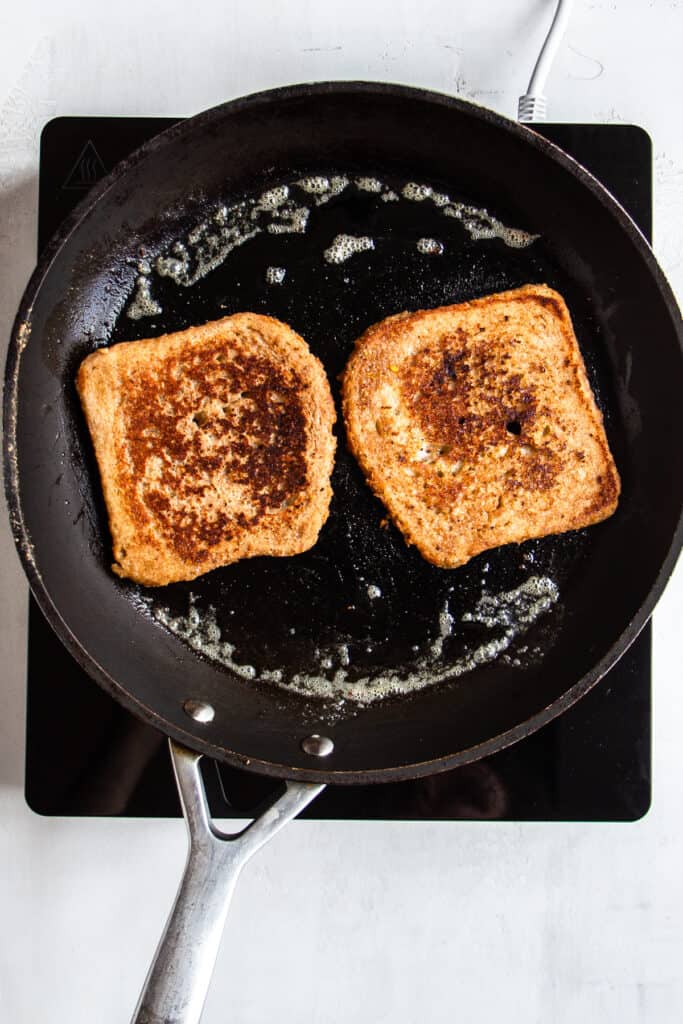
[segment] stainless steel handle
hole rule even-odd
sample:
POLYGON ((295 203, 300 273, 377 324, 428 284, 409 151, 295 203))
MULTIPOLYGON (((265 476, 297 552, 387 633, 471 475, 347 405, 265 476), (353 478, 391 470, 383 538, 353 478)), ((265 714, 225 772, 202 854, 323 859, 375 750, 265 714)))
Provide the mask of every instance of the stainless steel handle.
POLYGON ((198 1024, 208 991, 232 894, 241 870, 250 857, 312 801, 324 789, 323 785, 288 782, 285 793, 257 819, 235 836, 222 833, 212 823, 199 767, 201 756, 169 740, 172 760, 182 807, 189 834, 189 849, 185 870, 176 899, 133 1017, 132 1024, 198 1024))

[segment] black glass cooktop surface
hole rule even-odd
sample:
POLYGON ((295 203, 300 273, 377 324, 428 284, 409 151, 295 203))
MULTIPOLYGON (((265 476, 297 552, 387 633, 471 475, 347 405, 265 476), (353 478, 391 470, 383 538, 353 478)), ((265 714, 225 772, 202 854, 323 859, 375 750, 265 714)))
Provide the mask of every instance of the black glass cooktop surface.
MULTIPOLYGON (((582 701, 536 734, 484 761, 427 779, 369 787, 328 787, 301 817, 369 819, 636 820, 648 810, 650 799, 651 635, 649 625, 622 659, 582 701)), ((29 612, 26 783, 26 798, 33 810, 46 815, 88 815, 175 816, 180 810, 165 738, 130 715, 92 682, 55 637, 32 599, 29 612)), ((80 117, 52 119, 43 131, 40 156, 39 249, 43 247, 66 215, 96 181, 136 147, 172 123, 173 119, 80 117)), ((536 129, 574 156, 611 190, 649 238, 651 233, 651 147, 649 137, 638 127, 619 125, 543 125, 536 129)), ((214 817, 245 817, 256 813, 277 787, 278 783, 204 759, 203 771, 214 817)))

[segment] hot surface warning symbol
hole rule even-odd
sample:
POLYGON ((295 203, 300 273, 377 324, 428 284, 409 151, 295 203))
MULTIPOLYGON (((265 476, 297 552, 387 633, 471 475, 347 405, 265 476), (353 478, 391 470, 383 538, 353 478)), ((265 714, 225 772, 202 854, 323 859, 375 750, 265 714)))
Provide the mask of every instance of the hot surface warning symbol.
POLYGON ((107 173, 103 163, 92 141, 88 140, 66 178, 62 187, 66 189, 88 189, 107 173))

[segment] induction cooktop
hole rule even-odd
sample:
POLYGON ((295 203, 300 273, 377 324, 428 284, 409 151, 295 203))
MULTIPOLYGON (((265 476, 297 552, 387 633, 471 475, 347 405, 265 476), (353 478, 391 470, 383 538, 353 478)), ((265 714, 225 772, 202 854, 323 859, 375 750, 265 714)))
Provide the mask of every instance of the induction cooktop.
MULTIPOLYGON (((612 670, 573 708, 535 734, 490 758, 427 779, 374 786, 328 787, 300 816, 306 818, 459 820, 463 819, 538 820, 635 820, 646 813, 650 801, 651 632, 649 624, 612 670)), ((29 607, 27 716, 26 799, 34 811, 47 815, 95 816, 177 816, 180 809, 165 737, 124 710, 92 682, 54 635, 32 598, 29 607), (57 752, 54 747, 55 732, 63 739, 57 752)), ((48 122, 41 139, 39 194, 39 252, 88 189, 143 142, 174 123, 174 119, 135 117, 62 117, 48 122)), ((649 239, 651 232, 651 142, 645 132, 634 125, 533 125, 535 129, 580 161, 615 195, 649 239)), ((202 764, 212 815, 221 818, 253 816, 271 797, 278 782, 205 759, 202 764)))

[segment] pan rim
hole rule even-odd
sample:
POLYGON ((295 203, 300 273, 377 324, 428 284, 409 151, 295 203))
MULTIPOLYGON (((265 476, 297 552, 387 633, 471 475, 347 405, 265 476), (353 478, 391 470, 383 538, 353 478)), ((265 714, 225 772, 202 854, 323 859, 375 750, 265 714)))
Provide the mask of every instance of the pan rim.
POLYGON ((435 759, 381 769, 326 771, 321 769, 295 768, 246 756, 215 745, 175 726, 136 700, 100 666, 66 625, 29 553, 32 541, 23 518, 13 453, 16 440, 16 399, 23 338, 39 288, 58 254, 78 226, 98 202, 132 167, 184 134, 225 114, 279 101, 336 93, 379 95, 421 101, 456 110, 492 124, 523 141, 570 172, 582 184, 588 188, 627 233, 654 280, 683 350, 683 324, 677 319, 678 304, 647 240, 620 204, 596 178, 569 155, 531 129, 479 105, 438 92, 400 84, 358 81, 296 84, 236 98, 174 124, 149 140, 113 169, 72 211, 48 244, 28 282, 13 325, 7 357, 4 393, 4 431, 3 454, 5 485, 12 535, 30 586, 43 614, 76 661, 101 687, 137 717, 192 748, 224 762, 270 776, 316 782, 358 784, 415 778, 447 770, 479 759, 521 740, 562 713, 592 688, 627 649, 648 620, 672 572, 683 541, 683 508, 679 513, 678 522, 665 557, 641 607, 600 661, 560 698, 515 727, 471 748, 435 759))

